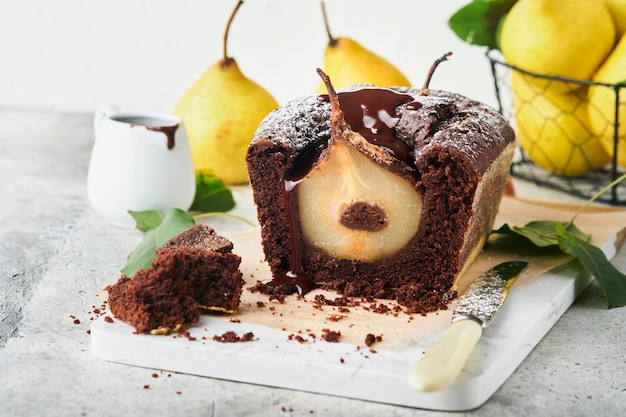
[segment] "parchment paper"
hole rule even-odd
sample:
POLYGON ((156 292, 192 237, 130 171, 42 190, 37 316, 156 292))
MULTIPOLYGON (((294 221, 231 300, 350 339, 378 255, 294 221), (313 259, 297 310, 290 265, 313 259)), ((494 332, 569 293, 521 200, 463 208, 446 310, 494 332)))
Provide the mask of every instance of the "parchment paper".
MULTIPOLYGON (((387 300, 377 300, 375 304, 386 304, 390 311, 384 314, 373 312, 371 303, 362 301, 357 305, 344 308, 333 306, 320 306, 312 301, 316 294, 324 294, 326 299, 333 300, 341 295, 331 291, 315 290, 302 297, 296 295, 288 296, 283 303, 268 300, 268 296, 248 290, 258 281, 267 281, 271 279, 271 274, 265 261, 260 241, 260 229, 256 229, 229 237, 234 242, 234 252, 242 257, 241 268, 246 281, 239 310, 230 320, 260 324, 285 331, 288 339, 298 343, 311 343, 322 337, 325 329, 341 333, 339 341, 365 348, 365 339, 368 334, 383 337, 370 348, 401 349, 440 332, 449 324, 454 303, 447 310, 431 313, 425 316, 408 314, 397 303, 387 300)), ((501 240, 492 238, 457 283, 457 292, 462 293, 477 276, 499 262, 507 260, 528 260, 532 265, 516 280, 511 292, 533 279, 541 279, 541 274, 570 262, 573 258, 559 253, 548 253, 544 250, 525 253, 501 240)), ((520 226, 534 220, 568 221, 581 206, 575 204, 550 201, 537 201, 504 196, 494 228, 499 228, 504 222, 512 226, 520 226)), ((601 247, 612 241, 617 249, 623 243, 626 225, 626 210, 610 207, 590 206, 578 217, 575 223, 583 232, 592 234, 592 244, 601 247)))

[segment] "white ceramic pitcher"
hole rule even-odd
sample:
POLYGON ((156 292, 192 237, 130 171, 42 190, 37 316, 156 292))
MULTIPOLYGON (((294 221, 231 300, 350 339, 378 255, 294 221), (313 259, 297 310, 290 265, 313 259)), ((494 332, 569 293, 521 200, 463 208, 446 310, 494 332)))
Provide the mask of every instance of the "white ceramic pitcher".
POLYGON ((87 182, 87 194, 92 207, 106 220, 112 224, 123 227, 135 227, 135 221, 127 211, 159 210, 164 211, 175 207, 187 210, 192 204, 195 192, 195 173, 188 140, 182 121, 178 116, 154 113, 122 113, 114 106, 102 106, 96 111, 94 119, 95 140, 88 169, 87 182))

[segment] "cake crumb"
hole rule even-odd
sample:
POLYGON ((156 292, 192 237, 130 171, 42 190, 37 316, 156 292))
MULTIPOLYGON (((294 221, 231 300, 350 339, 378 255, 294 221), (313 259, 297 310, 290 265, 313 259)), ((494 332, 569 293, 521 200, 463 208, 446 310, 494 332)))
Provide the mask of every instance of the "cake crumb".
POLYGON ((198 339, 197 338, 193 336, 192 337, 187 328, 181 328, 178 333, 178 334, 173 336, 173 338, 184 337, 188 339, 190 341, 195 341, 198 339))
POLYGON ((237 335, 235 331, 228 331, 220 335, 214 335, 213 340, 221 343, 225 343, 248 342, 254 340, 254 336, 253 332, 248 332, 241 336, 237 335))
POLYGON ((382 341, 382 335, 375 336, 375 335, 370 333, 366 335, 365 340, 365 344, 368 348, 376 342, 378 342, 382 341))
POLYGON ((327 328, 323 328, 325 329, 322 329, 322 334, 321 338, 326 341, 329 342, 336 343, 338 342, 340 337, 341 337, 341 332, 339 331, 334 331, 327 328))
POLYGON ((304 344, 308 343, 308 340, 307 340, 300 335, 297 335, 292 333, 288 336, 288 340, 294 340, 300 343, 300 344, 304 344))
POLYGON ((347 316, 335 315, 337 314, 332 314, 327 317, 327 320, 332 322, 336 322, 340 321, 340 320, 345 318, 347 316))

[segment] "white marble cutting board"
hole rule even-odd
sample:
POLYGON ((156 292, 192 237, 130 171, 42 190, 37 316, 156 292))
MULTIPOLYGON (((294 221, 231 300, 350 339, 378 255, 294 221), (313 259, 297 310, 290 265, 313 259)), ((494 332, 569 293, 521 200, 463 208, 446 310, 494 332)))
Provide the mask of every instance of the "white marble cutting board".
MULTIPOLYGON (((245 316, 237 317, 203 315, 199 323, 189 328, 190 338, 178 335, 160 336, 133 334, 134 328, 118 320, 111 322, 104 315, 91 324, 91 348, 94 355, 103 359, 130 365, 284 388, 339 396, 425 409, 458 411, 474 409, 484 403, 512 373, 593 278, 582 271, 577 262, 570 263, 535 278, 513 289, 500 313, 484 333, 458 380, 449 388, 433 393, 416 393, 409 388, 407 378, 412 367, 448 325, 449 312, 430 314, 416 319, 413 325, 423 330, 413 338, 413 343, 396 346, 381 343, 372 345, 373 351, 352 339, 348 342, 331 343, 307 336, 307 331, 294 332, 293 328, 263 325, 257 320, 248 321, 245 316), (223 343, 212 340, 214 335, 220 335, 233 330, 240 336, 247 332, 254 332, 254 340, 249 342, 223 343), (305 337, 309 343, 300 343, 293 339, 295 332, 305 337)), ((609 259, 615 255, 617 235, 601 246, 609 259)), ((260 272, 247 270, 244 276, 260 272)))
MULTIPOLYGON (((425 409, 456 411, 469 410, 480 406, 498 389, 592 280, 574 260, 552 270, 540 265, 546 256, 531 258, 531 267, 518 279, 501 311, 484 333, 457 381, 446 389, 432 393, 416 393, 409 388, 407 376, 413 366, 449 325, 451 310, 420 316, 403 313, 382 315, 373 313, 366 307, 351 307, 349 313, 342 314, 335 307, 313 308, 312 293, 302 299, 292 296, 283 304, 268 301, 266 296, 245 289, 238 313, 233 316, 202 315, 200 323, 189 327, 189 337, 181 335, 158 336, 133 334, 134 328, 108 315, 101 316, 91 325, 91 348, 94 355, 105 360, 149 368, 339 396, 425 409), (225 343, 214 341, 212 337, 232 330, 240 336, 252 331, 255 340, 247 342, 225 343), (341 328, 342 335, 338 344, 320 339, 321 328, 341 328), (369 348, 365 346, 364 336, 369 332, 384 338, 369 348), (303 337, 308 343, 295 341, 295 335, 303 337)), ((620 210, 591 209, 579 217, 578 225, 584 230, 593 230, 594 239, 610 260, 624 237, 618 231, 626 225, 626 212, 620 210)), ((257 280, 268 279, 269 270, 263 260, 258 230, 230 236, 235 244, 234 251, 242 256, 242 269, 247 288, 257 280)), ((544 214, 549 219, 570 218, 573 207, 505 199, 497 223, 525 224, 519 216, 544 214)), ((475 275, 487 269, 484 264, 494 264, 511 255, 486 248, 465 275, 475 275)), ((325 292, 326 297, 332 300, 332 294, 325 292)), ((464 287, 460 280, 459 291, 464 287)))
POLYGON ((141 335, 133 334, 134 328, 118 320, 108 324, 104 316, 92 323, 91 330, 91 348, 94 355, 103 359, 130 365, 224 379, 427 409, 458 411, 476 408, 486 401, 511 374, 591 280, 574 264, 555 273, 548 273, 511 293, 502 310, 483 335, 457 382, 445 390, 433 393, 416 393, 409 388, 407 378, 409 371, 428 347, 440 335, 439 331, 411 348, 399 350, 376 349, 376 354, 365 348, 346 343, 331 343, 319 340, 304 344, 288 339, 292 333, 256 324, 234 323, 228 318, 203 315, 200 323, 188 330, 195 341, 184 337, 141 335), (234 331, 239 335, 252 331, 256 340, 250 342, 224 343, 211 340, 214 335, 220 335, 227 331, 234 331))

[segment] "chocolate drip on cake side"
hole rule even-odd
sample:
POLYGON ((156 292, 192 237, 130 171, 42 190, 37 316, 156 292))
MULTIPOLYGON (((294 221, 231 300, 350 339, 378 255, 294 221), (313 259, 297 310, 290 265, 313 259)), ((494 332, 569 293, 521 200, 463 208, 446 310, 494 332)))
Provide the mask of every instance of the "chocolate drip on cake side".
MULTIPOLYGON (((408 164, 412 164, 410 150, 410 146, 396 137, 395 128, 400 118, 396 111, 396 107, 414 100, 414 96, 380 88, 366 88, 358 90, 338 93, 339 101, 347 124, 350 129, 362 135, 367 141, 384 149, 396 158, 408 164)), ((304 252, 303 238, 298 217, 299 212, 297 190, 299 182, 313 169, 328 145, 328 142, 321 142, 306 152, 286 176, 285 181, 284 202, 289 231, 291 260, 289 271, 282 276, 276 277, 267 285, 271 287, 280 286, 295 287, 299 294, 303 295, 316 288, 315 279, 304 271, 302 263, 304 252)), ((369 215, 369 222, 362 220, 354 220, 356 216, 352 213, 343 213, 344 220, 354 228, 374 230, 385 226, 384 214, 378 213, 378 207, 369 207, 365 210, 369 215)), ((356 202, 346 210, 364 212, 363 202, 356 202)), ((318 100, 329 101, 329 95, 321 95, 318 100)))

